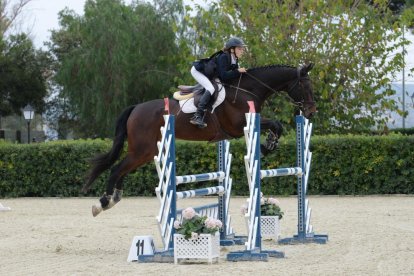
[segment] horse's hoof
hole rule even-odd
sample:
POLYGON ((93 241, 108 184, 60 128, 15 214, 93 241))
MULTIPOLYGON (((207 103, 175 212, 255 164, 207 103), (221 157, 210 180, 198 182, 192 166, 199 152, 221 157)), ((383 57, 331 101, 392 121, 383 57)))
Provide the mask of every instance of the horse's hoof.
POLYGON ((93 205, 92 208, 92 213, 93 217, 95 217, 100 213, 101 213, 103 209, 101 208, 103 207, 98 207, 95 205, 93 205))
POLYGON ((121 200, 123 192, 123 190, 119 190, 115 188, 114 190, 114 194, 113 194, 112 198, 115 204, 119 202, 121 200))

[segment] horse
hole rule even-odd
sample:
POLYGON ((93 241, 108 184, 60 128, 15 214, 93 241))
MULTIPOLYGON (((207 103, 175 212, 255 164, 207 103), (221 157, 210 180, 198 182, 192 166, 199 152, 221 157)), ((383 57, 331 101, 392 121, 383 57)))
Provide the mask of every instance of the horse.
MULTIPOLYGON (((216 107, 213 113, 207 111, 205 120, 207 127, 199 128, 189 122, 192 114, 182 112, 178 101, 174 99, 167 99, 169 106, 170 113, 176 115, 175 126, 176 139, 196 141, 218 141, 226 139, 239 138, 243 135, 243 129, 246 123, 244 114, 250 111, 247 101, 253 101, 256 112, 260 112, 266 100, 275 93, 282 93, 289 98, 290 102, 300 109, 302 113, 306 118, 310 119, 316 111, 312 85, 308 73, 313 67, 313 63, 299 67, 283 65, 271 65, 253 68, 249 69, 246 73, 242 73, 239 78, 234 79, 224 84, 226 95, 224 101, 216 107)), ((91 160, 92 166, 82 190, 86 192, 99 175, 110 168, 110 175, 106 187, 106 191, 100 199, 98 204, 92 206, 92 213, 94 217, 102 211, 112 207, 122 199, 123 179, 128 173, 151 161, 158 152, 157 143, 161 138, 160 127, 164 125, 165 103, 164 99, 156 99, 128 107, 122 113, 117 120, 113 145, 109 152, 98 155, 91 160), (128 149, 124 158, 115 164, 122 152, 125 140, 128 140, 128 149)), ((261 130, 270 132, 268 144, 261 148, 273 150, 275 143, 282 133, 282 126, 278 121, 262 118, 260 124, 261 130)))

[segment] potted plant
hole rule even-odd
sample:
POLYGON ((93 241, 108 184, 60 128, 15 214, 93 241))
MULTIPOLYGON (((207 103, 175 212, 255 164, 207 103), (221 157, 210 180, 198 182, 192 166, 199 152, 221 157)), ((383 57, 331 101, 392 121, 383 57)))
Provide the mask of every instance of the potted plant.
MULTIPOLYGON (((260 211, 261 217, 261 234, 262 238, 266 238, 271 239, 273 238, 278 239, 280 235, 280 220, 283 218, 284 212, 281 210, 279 201, 274 198, 269 198, 263 197, 263 194, 261 194, 261 207, 260 211)), ((248 208, 247 204, 242 206, 242 212, 247 214, 248 208)))
POLYGON ((261 197, 261 230, 262 238, 273 238, 278 239, 280 235, 280 219, 282 219, 284 214, 281 210, 279 201, 274 198, 269 198, 261 197))
POLYGON ((193 208, 189 207, 182 211, 182 221, 175 220, 174 227, 176 231, 174 235, 174 261, 176 265, 179 259, 207 259, 210 264, 213 260, 215 258, 219 259, 220 253, 220 244, 219 229, 223 226, 221 221, 210 217, 198 215, 193 208))

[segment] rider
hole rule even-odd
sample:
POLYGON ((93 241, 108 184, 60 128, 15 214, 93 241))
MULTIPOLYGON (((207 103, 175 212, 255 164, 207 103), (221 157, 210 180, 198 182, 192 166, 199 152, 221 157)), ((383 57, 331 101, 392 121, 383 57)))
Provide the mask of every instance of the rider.
MULTIPOLYGON (((222 53, 218 55, 217 60, 217 71, 219 79, 223 82, 227 81, 231 79, 239 77, 241 73, 245 73, 247 71, 244 67, 240 68, 239 69, 238 60, 244 53, 246 45, 242 39, 237 37, 232 37, 226 42, 222 53)), ((201 128, 208 126, 204 121, 204 114, 211 97, 214 93, 215 89, 210 80, 201 72, 197 71, 197 69, 193 66, 191 69, 191 73, 195 80, 205 88, 204 94, 202 96, 198 104, 196 112, 189 122, 201 128)))

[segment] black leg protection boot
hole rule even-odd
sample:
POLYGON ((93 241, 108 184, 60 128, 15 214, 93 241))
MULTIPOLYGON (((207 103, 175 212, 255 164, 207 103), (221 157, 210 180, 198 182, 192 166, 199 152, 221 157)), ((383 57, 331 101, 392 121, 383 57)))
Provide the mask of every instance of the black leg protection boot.
POLYGON ((196 125, 200 128, 204 128, 208 125, 204 122, 204 115, 207 108, 207 105, 210 100, 211 96, 210 92, 206 90, 201 98, 197 108, 197 110, 193 117, 191 118, 190 123, 196 125))

